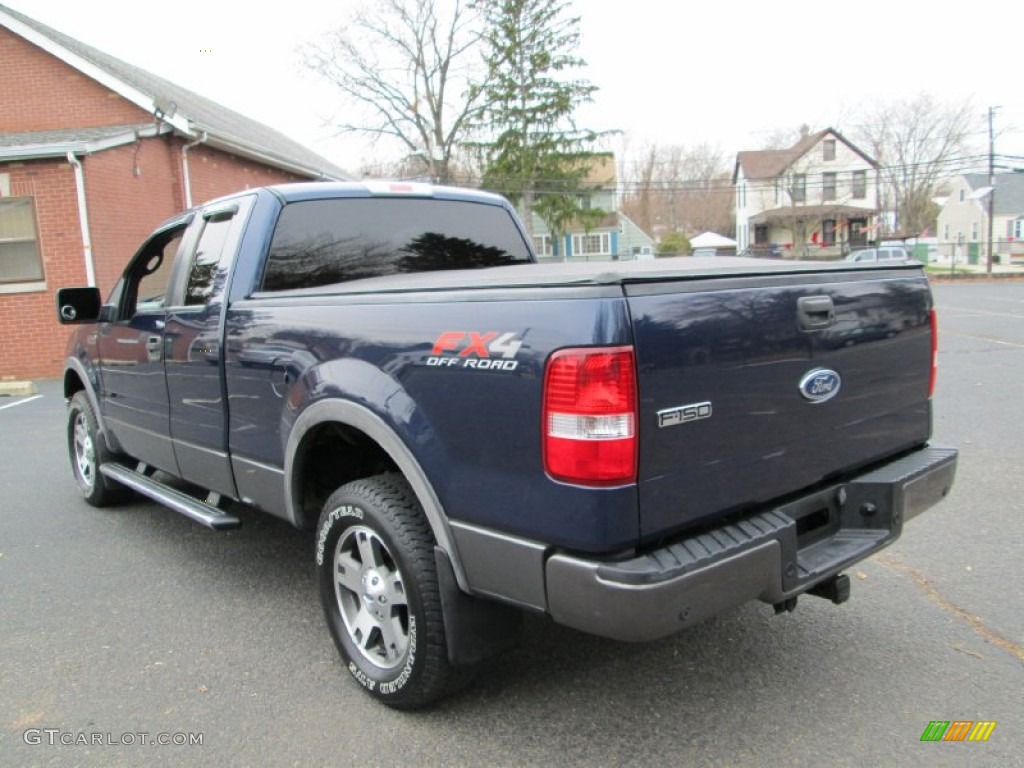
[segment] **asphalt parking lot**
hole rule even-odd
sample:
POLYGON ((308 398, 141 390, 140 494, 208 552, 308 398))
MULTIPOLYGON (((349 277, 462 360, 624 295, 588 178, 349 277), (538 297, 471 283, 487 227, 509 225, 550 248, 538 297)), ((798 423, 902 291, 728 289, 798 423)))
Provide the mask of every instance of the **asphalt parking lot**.
POLYGON ((770 605, 747 605, 664 641, 642 645, 619 645, 530 618, 521 648, 501 658, 468 690, 423 713, 401 714, 379 706, 357 688, 342 667, 322 621, 312 573, 313 538, 269 517, 246 512, 242 530, 215 534, 149 501, 96 511, 77 499, 64 444, 64 405, 57 382, 40 382, 39 398, 0 398, 0 766, 203 765, 740 766, 1005 766, 1024 765, 1024 501, 1023 471, 1024 282, 937 284, 941 346, 934 440, 962 448, 957 483, 949 499, 910 523, 901 542, 852 571, 853 596, 843 607, 805 597, 794 614, 775 617, 770 605), (921 735, 932 720, 996 721, 986 743, 921 743, 921 735))

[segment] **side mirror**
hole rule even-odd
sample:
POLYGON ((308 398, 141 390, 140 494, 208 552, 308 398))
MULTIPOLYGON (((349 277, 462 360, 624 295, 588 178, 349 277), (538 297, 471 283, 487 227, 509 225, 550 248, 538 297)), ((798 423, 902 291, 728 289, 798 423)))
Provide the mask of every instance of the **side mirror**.
POLYGON ((57 289, 57 298, 58 319, 61 324, 79 324, 96 322, 100 316, 101 300, 99 289, 94 287, 57 289))

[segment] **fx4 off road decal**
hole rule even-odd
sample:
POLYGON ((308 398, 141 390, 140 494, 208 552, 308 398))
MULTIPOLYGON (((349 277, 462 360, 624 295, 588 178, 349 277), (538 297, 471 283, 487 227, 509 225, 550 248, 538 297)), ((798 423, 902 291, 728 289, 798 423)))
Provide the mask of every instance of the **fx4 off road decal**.
POLYGON ((523 343, 514 332, 506 332, 444 331, 436 338, 431 349, 431 354, 425 361, 427 366, 436 367, 455 367, 482 370, 515 371, 519 361, 515 359, 523 343))

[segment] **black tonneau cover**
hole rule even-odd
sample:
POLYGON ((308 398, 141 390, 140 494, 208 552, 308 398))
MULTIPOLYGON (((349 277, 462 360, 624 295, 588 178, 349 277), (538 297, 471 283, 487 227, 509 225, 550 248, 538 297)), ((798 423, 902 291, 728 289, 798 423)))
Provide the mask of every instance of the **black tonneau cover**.
POLYGON ((639 261, 605 262, 552 262, 477 269, 408 273, 290 291, 256 293, 253 297, 314 296, 423 291, 525 288, 547 286, 616 285, 635 283, 748 277, 844 273, 859 274, 874 271, 886 272, 922 270, 922 265, 916 262, 890 264, 777 260, 740 257, 673 257, 639 261))

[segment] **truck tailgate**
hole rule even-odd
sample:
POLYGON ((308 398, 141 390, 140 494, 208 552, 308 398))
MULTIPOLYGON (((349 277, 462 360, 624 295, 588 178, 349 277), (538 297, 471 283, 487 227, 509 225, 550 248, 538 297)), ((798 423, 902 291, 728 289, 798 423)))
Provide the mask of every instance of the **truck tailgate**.
POLYGON ((640 282, 625 285, 634 329, 640 403, 639 496, 641 538, 648 542, 687 527, 709 525, 731 512, 742 512, 845 475, 925 442, 930 432, 931 298, 926 279, 917 271, 830 272, 826 273, 640 282))

